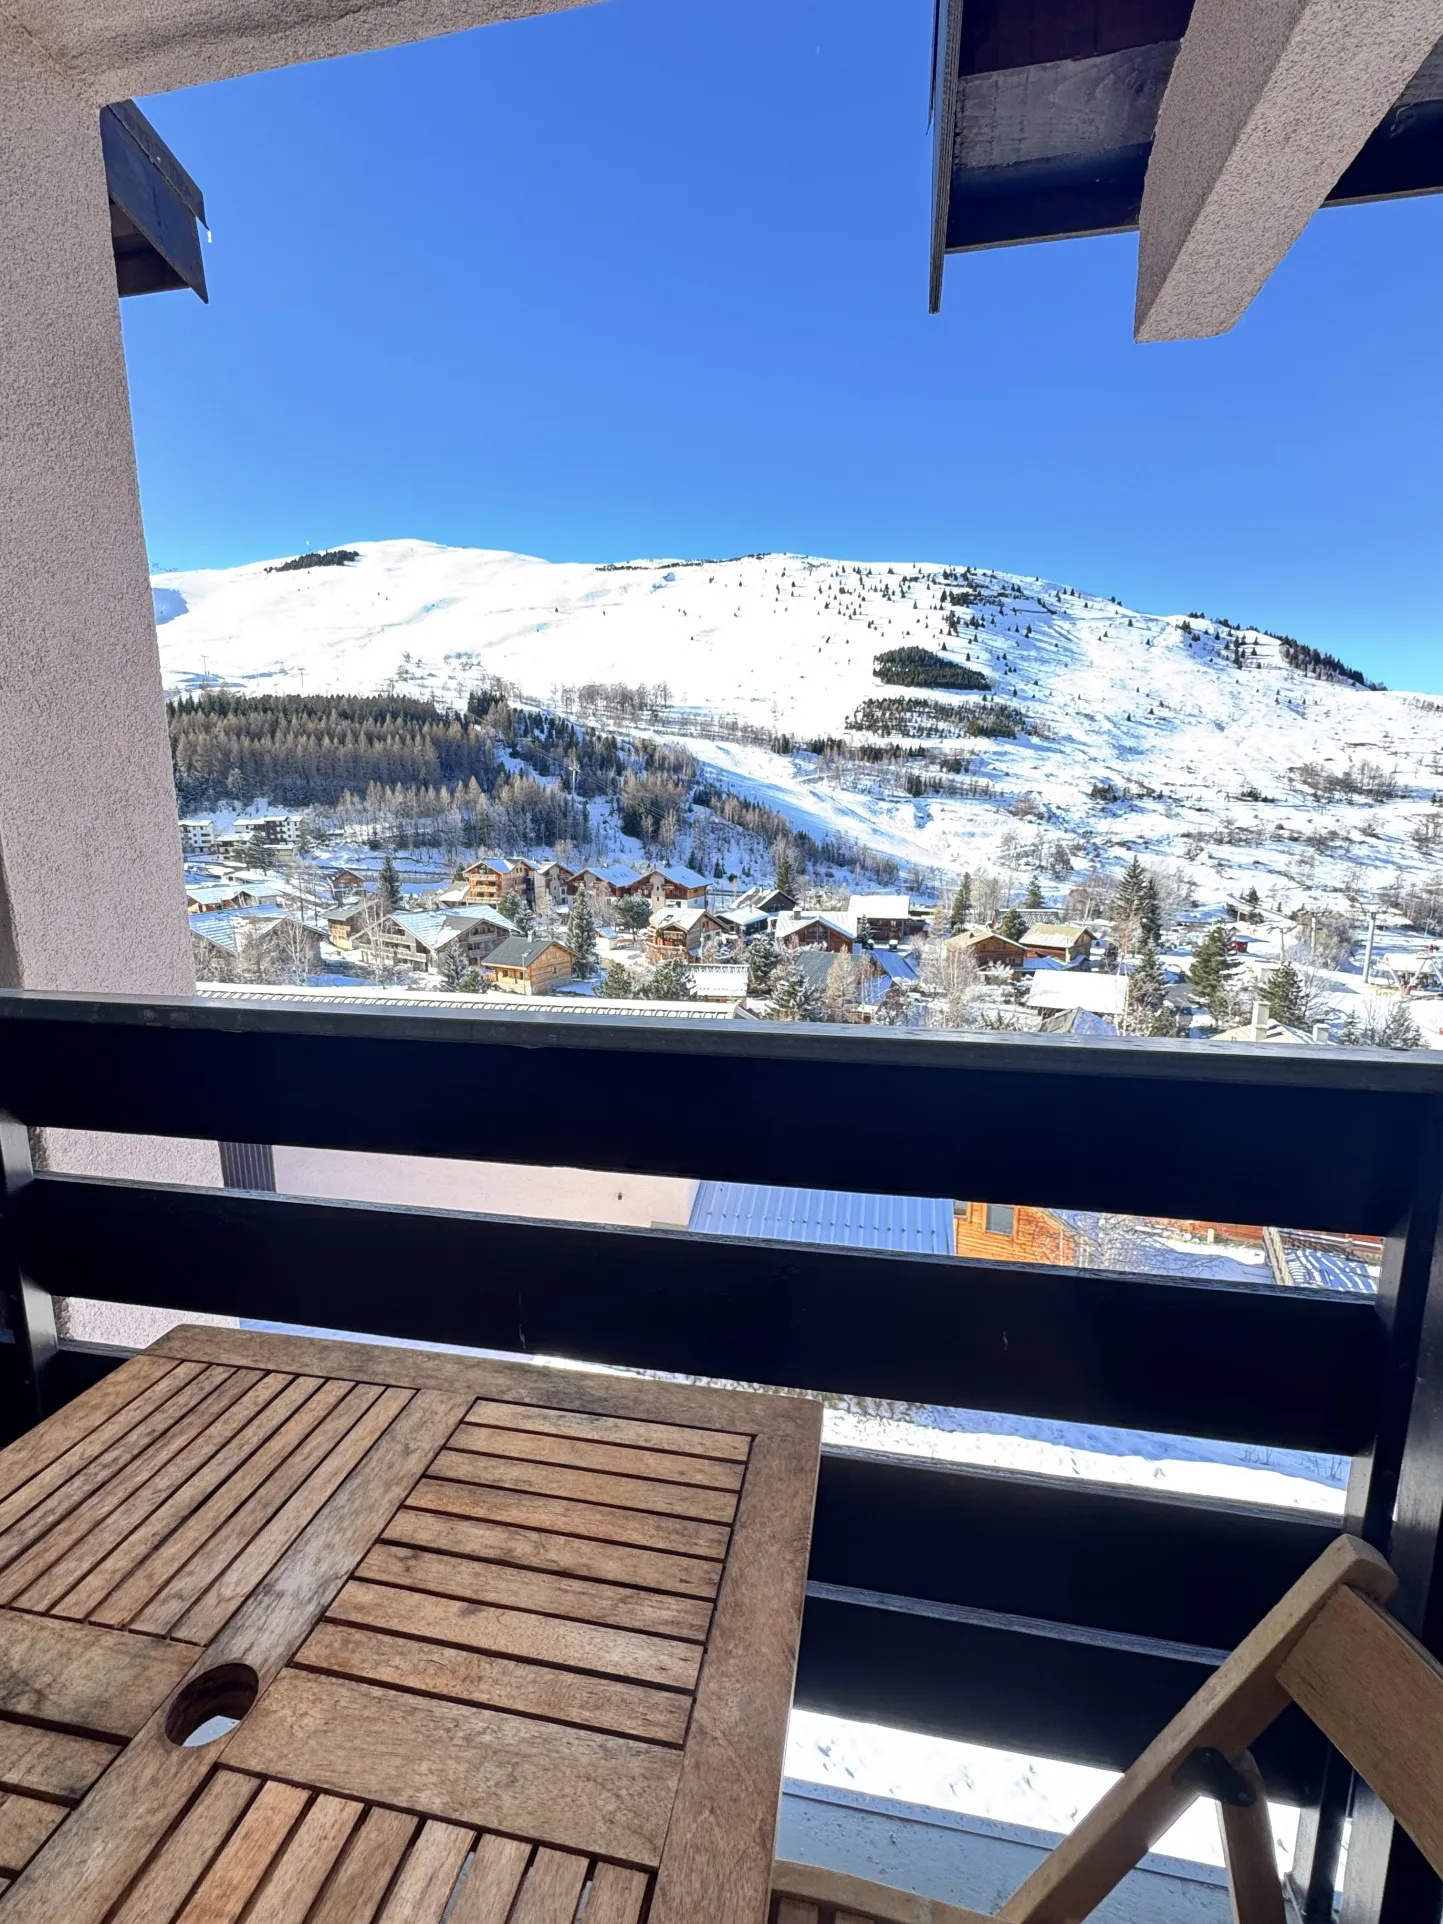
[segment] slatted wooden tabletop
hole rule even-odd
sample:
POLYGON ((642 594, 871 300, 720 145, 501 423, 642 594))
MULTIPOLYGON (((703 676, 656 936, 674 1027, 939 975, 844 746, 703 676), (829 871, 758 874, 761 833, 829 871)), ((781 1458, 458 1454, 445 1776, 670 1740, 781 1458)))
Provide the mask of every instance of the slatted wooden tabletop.
POLYGON ((0 1924, 468 1924, 760 1924, 765 1914, 819 1450, 817 1403, 388 1348, 191 1327, 170 1334, 0 1456, 0 1924), (241 1716, 207 1743, 205 1716, 241 1716))

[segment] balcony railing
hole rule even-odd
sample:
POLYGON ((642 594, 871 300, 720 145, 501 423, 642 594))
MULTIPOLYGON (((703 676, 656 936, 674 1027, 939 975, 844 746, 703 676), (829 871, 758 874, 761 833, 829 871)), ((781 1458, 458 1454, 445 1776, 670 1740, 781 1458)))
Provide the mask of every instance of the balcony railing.
MULTIPOLYGON (((763 1383, 1350 1455, 1348 1522, 1388 1554, 1401 1575, 1396 1614, 1434 1651, 1443 1650, 1439 1548, 1443 1503, 1443 1064, 1366 1052, 926 1034, 616 1019, 559 1020, 0 993, 0 1251, 9 1333, 0 1388, 19 1428, 95 1380, 120 1354, 56 1343, 50 1298, 69 1295, 763 1383), (726 1239, 90 1178, 31 1170, 26 1129, 42 1126, 891 1192, 998 1197, 1015 1202, 1385 1236, 1378 1297, 726 1239)), ((840 1715, 1122 1768, 1324 1546, 1337 1526, 1320 1516, 834 1449, 823 1463, 796 1701, 840 1715)), ((1305 1806, 1295 1876, 1309 1917, 1326 1917, 1351 1778, 1309 1725, 1290 1712, 1258 1747, 1272 1795, 1305 1806)), ((1422 1858, 1360 1789, 1348 1862, 1349 1924, 1412 1924, 1437 1914, 1439 1890, 1422 1858)))

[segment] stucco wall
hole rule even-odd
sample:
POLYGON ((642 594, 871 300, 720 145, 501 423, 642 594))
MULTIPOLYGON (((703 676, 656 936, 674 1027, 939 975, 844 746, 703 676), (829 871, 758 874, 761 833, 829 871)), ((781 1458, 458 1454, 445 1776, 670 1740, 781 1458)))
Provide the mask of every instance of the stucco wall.
MULTIPOLYGON (((188 993, 195 987, 182 889, 178 832, 136 475, 97 117, 93 105, 10 20, 0 15, 0 647, 0 985, 36 989, 188 993)), ((53 1133, 36 1150, 53 1167, 204 1182, 219 1180, 214 1145, 53 1133)), ((106 1340, 144 1341, 173 1319, 131 1311, 96 1315, 61 1313, 70 1332, 106 1340)))
POLYGON ((294 1195, 455 1209, 565 1221, 647 1227, 655 1224, 686 1227, 697 1185, 689 1180, 487 1162, 276 1146, 274 1153, 277 1191, 294 1195))

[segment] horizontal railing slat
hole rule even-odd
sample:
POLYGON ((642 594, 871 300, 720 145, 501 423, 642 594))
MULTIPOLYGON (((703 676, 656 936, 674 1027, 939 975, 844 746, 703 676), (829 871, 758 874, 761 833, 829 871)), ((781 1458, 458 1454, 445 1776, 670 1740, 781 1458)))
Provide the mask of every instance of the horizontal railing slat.
POLYGON ((1282 1510, 1083 1480, 830 1447, 822 1455, 809 1575, 819 1582, 1194 1646, 1230 1649, 1245 1636, 1338 1534, 1342 1522, 1316 1513, 1282 1510))
MULTIPOLYGON (((807 1595, 794 1700, 799 1708, 937 1736, 1123 1771, 1212 1673, 1208 1666, 1172 1656, 841 1602, 807 1595)), ((1317 1796, 1326 1746, 1315 1725, 1291 1708, 1252 1746, 1273 1799, 1302 1805, 1317 1796)))
POLYGON ((620 1229, 47 1174, 38 1176, 21 1197, 15 1219, 21 1259, 34 1281, 51 1293, 432 1341, 527 1351, 623 1366, 1305 1449, 1353 1451, 1373 1433, 1384 1334, 1371 1299, 1190 1283, 1118 1273, 988 1263, 693 1235, 684 1231, 620 1229))
POLYGON ((460 1157, 1378 1233, 1394 1230, 1407 1208, 1424 1108, 1443 1097, 1443 1064, 1365 1051, 861 1031, 816 1025, 700 1024, 630 1017, 521 1019, 71 996, 0 991, 0 1104, 29 1124, 460 1157))

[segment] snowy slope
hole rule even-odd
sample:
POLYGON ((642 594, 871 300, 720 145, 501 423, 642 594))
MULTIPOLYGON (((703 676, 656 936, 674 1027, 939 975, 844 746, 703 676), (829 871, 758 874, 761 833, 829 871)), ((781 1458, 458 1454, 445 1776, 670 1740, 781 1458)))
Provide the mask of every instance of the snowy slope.
MULTIPOLYGON (((262 565, 155 577, 166 689, 194 689, 218 678, 250 690, 367 693, 389 685, 458 702, 480 675, 500 675, 529 697, 570 705, 563 691, 585 682, 667 685, 666 727, 736 788, 778 807, 813 834, 847 833, 906 862, 947 871, 998 865, 1002 835, 1069 840, 1079 863, 1136 851, 1180 867, 1204 899, 1253 886, 1280 905, 1423 874, 1432 864, 1413 843, 1443 771, 1443 702, 1311 678, 1286 665, 1274 638, 1175 615, 1150 615, 1035 579, 970 571, 980 598, 962 613, 983 623, 948 640, 941 597, 960 573, 918 563, 862 564, 788 555, 598 567, 411 541, 362 544, 355 565, 276 573, 262 565), (932 743, 968 756, 967 776, 991 785, 987 797, 906 797, 895 769, 846 784, 809 754, 777 755, 742 729, 839 736, 862 698, 899 695, 872 676, 877 652, 910 643, 942 648, 992 677, 997 692, 1040 725, 1036 739, 932 743), (1397 779, 1396 800, 1316 802, 1289 771, 1311 762, 1338 774, 1368 761, 1397 779), (1093 792, 1108 782, 1124 799, 1110 803, 1093 792)), ((964 710, 978 699, 929 690, 915 693, 964 710)))

